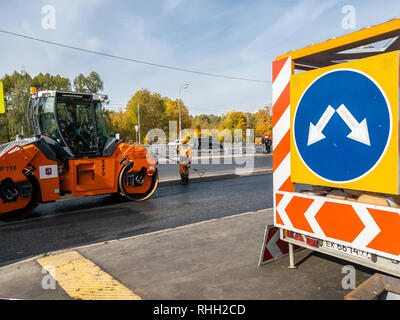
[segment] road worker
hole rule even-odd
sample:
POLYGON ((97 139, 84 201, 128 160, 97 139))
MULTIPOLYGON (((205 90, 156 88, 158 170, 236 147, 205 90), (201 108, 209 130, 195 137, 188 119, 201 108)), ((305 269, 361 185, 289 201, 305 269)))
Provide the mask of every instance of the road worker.
POLYGON ((188 137, 181 140, 181 144, 178 148, 179 160, 179 166, 180 164, 179 170, 181 178, 181 183, 182 185, 186 185, 188 183, 189 179, 189 170, 191 163, 192 155, 190 146, 188 145, 189 137, 188 137))
POLYGON ((265 140, 266 149, 266 153, 269 154, 271 153, 272 141, 270 137, 268 135, 265 140))

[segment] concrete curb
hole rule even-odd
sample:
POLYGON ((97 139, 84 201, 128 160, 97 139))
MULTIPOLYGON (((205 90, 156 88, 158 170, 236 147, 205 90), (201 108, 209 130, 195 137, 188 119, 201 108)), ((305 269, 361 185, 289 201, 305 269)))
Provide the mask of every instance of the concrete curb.
MULTIPOLYGON (((232 171, 226 171, 216 174, 209 175, 201 177, 190 177, 190 183, 197 183, 201 182, 221 180, 228 179, 238 178, 246 176, 252 176, 259 175, 272 174, 274 169, 257 169, 257 170, 242 172, 237 173, 232 171)), ((159 186, 169 186, 176 185, 180 184, 180 179, 173 178, 169 179, 164 179, 159 181, 159 186)))

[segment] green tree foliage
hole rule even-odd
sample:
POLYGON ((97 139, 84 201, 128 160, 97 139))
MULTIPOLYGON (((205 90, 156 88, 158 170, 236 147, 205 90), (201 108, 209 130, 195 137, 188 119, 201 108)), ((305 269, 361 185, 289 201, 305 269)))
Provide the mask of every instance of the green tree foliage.
POLYGON ((93 71, 86 77, 82 74, 79 74, 73 81, 73 83, 75 91, 80 92, 86 92, 97 93, 104 90, 103 86, 104 84, 101 79, 99 74, 93 71))
POLYGON ((88 91, 86 87, 86 78, 83 74, 79 74, 73 81, 73 84, 75 91, 80 92, 86 92, 88 91))
POLYGON ((0 144, 4 143, 5 142, 10 141, 9 132, 7 115, 5 114, 0 114, 0 144))
POLYGON ((59 75, 54 76, 47 73, 43 75, 44 74, 40 73, 32 79, 32 81, 31 86, 36 87, 38 91, 50 90, 71 91, 71 83, 69 79, 67 78, 62 77, 59 75))
POLYGON ((26 114, 26 109, 29 98, 30 87, 32 82, 32 79, 30 75, 24 71, 19 72, 15 71, 11 76, 7 74, 2 78, 6 103, 6 113, 1 115, 2 121, 6 126, 1 128, 1 136, 3 139, 7 136, 7 140, 14 139, 16 135, 21 133, 23 127, 25 136, 31 135, 30 125, 28 125, 26 114))
POLYGON ((167 133, 168 131, 168 123, 165 111, 166 111, 166 100, 158 93, 152 93, 148 90, 141 90, 135 93, 129 101, 126 108, 126 113, 123 122, 123 129, 129 133, 126 139, 135 140, 136 131, 135 130, 135 125, 138 125, 138 106, 139 104, 140 120, 140 131, 142 142, 143 143, 145 137, 148 132, 153 129, 160 129, 167 133))
MULTIPOLYGON (((28 73, 22 70, 21 72, 15 71, 10 75, 6 74, 0 79, 3 83, 6 106, 6 114, 0 114, 0 144, 15 139, 16 135, 21 133, 22 126, 24 131, 24 136, 32 136, 31 126, 27 121, 27 115, 26 111, 30 93, 30 87, 36 87, 38 91, 50 90, 71 91, 71 81, 67 78, 57 75, 46 74, 40 73, 32 78, 28 73)), ((96 92, 103 89, 103 82, 100 77, 96 72, 91 72, 88 77, 84 77, 84 91, 89 91, 96 92)), ((107 111, 105 114, 109 126, 111 127, 111 116, 107 111)))
POLYGON ((135 140, 136 131, 134 126, 138 125, 138 103, 140 106, 140 125, 141 143, 145 142, 147 133, 153 129, 162 129, 169 140, 169 121, 176 121, 179 129, 179 103, 181 110, 182 130, 190 128, 192 124, 188 109, 183 101, 173 100, 166 97, 161 97, 160 93, 152 93, 147 89, 136 92, 128 102, 125 115, 121 117, 122 127, 120 130, 121 136, 129 140, 135 140))
POLYGON ((209 115, 203 114, 202 115, 198 115, 193 117, 191 117, 192 125, 194 128, 209 129, 221 129, 223 126, 223 122, 225 121, 225 117, 223 116, 218 116, 213 114, 209 115))
POLYGON ((200 138, 201 134, 201 130, 204 129, 216 129, 220 130, 223 129, 223 124, 225 120, 225 116, 219 116, 212 114, 211 115, 201 114, 202 115, 192 116, 190 117, 192 125, 192 129, 194 129, 196 133, 200 138))

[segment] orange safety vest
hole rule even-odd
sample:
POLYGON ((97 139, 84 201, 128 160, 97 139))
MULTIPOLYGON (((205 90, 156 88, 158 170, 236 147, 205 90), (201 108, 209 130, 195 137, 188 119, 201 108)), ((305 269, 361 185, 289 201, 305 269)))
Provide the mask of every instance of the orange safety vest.
POLYGON ((181 160, 181 161, 186 160, 190 160, 186 158, 191 158, 192 154, 191 153, 191 149, 189 145, 185 144, 181 146, 178 149, 181 160))

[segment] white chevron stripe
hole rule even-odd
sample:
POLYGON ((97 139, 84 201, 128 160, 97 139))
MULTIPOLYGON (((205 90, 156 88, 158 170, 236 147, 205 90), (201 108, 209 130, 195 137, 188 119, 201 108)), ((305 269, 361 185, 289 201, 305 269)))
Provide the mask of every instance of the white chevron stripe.
POLYGON ((285 159, 282 161, 278 168, 274 171, 273 176, 273 187, 275 191, 275 192, 281 188, 281 187, 290 176, 290 152, 289 152, 285 159))
POLYGON ((273 258, 277 257, 278 255, 282 255, 282 253, 278 245, 277 244, 278 239, 279 241, 280 236, 280 232, 278 229, 266 245, 266 250, 267 248, 273 258))
POLYGON ((288 58, 288 59, 282 69, 273 83, 272 88, 272 100, 273 104, 271 105, 275 105, 276 102, 279 98, 283 91, 286 87, 290 81, 290 77, 292 73, 292 65, 291 58, 288 58))
POLYGON ((287 133, 290 129, 290 104, 288 107, 282 115, 278 122, 275 125, 273 129, 273 150, 277 149, 276 148, 287 133))
POLYGON ((315 218, 316 215, 319 211, 325 202, 324 199, 316 198, 314 201, 307 210, 304 215, 315 235, 318 236, 325 237, 325 235, 315 218))
POLYGON ((290 202, 293 197, 293 196, 289 194, 285 194, 281 200, 277 207, 277 211, 279 214, 285 226, 289 228, 293 228, 293 226, 290 220, 287 215, 286 211, 285 210, 287 206, 290 202))
POLYGON ((355 203, 351 205, 365 226, 363 230, 352 243, 354 246, 365 247, 380 233, 380 229, 374 220, 365 206, 361 204, 355 203))

